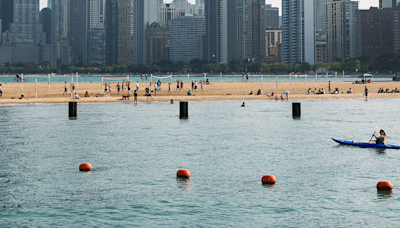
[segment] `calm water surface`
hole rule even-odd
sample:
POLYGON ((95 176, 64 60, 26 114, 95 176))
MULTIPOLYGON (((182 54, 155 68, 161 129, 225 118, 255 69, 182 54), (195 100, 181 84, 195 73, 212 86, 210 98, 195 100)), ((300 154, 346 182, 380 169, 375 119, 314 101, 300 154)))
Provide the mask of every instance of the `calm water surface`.
POLYGON ((209 227, 213 226, 258 227, 400 227, 400 197, 400 151, 356 148, 336 145, 330 138, 335 137, 340 139, 368 141, 377 125, 386 130, 389 143, 400 145, 400 131, 398 119, 400 111, 399 100, 344 100, 302 101, 302 119, 296 120, 291 119, 291 102, 259 101, 247 101, 247 108, 240 108, 240 101, 216 102, 189 102, 189 120, 178 119, 179 104, 157 103, 140 103, 136 106, 130 103, 98 104, 79 104, 77 120, 68 120, 67 104, 51 105, 0 106, 0 227, 6 227, 103 226, 178 227, 209 227), (381 180, 390 180, 396 187, 390 195, 376 192, 375 184, 381 180), (274 174, 278 180, 275 186, 263 186, 260 181, 264 174, 274 174), (190 170, 192 177, 187 181, 176 179, 176 171, 182 167, 190 170), (95 170, 91 173, 78 172, 78 165, 83 162, 90 162, 95 170))

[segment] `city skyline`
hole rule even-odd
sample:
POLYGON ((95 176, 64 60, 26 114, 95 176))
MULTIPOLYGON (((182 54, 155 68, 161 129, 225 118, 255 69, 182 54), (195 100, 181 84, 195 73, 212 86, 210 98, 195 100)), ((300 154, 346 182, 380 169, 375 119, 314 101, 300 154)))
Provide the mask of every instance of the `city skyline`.
MULTIPOLYGON (((379 5, 379 0, 360 0, 359 3, 359 8, 362 9, 368 9, 372 6, 374 7, 378 7, 379 5)), ((266 0, 266 4, 270 4, 274 7, 279 7, 280 13, 278 14, 282 15, 281 10, 281 0, 266 0)), ((49 0, 40 0, 40 9, 47 7, 47 1, 49 0)), ((192 4, 196 3, 195 2, 195 0, 187 0, 192 4)), ((167 3, 173 2, 173 0, 165 0, 166 4, 167 3)))

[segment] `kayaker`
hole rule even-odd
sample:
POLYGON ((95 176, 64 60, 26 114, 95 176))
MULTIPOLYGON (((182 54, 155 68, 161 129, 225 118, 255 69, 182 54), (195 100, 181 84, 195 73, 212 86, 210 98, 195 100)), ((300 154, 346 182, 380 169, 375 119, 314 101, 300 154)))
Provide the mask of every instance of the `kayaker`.
POLYGON ((386 136, 385 131, 381 129, 380 132, 380 136, 376 137, 375 135, 376 141, 375 139, 376 144, 383 143, 386 141, 386 136))

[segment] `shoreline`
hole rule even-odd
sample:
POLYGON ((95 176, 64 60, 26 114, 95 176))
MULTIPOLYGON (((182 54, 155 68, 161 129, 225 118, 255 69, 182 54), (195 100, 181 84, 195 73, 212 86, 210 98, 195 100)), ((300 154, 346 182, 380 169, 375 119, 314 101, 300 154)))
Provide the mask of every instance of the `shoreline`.
MULTIPOLYGON (((400 93, 377 93, 378 89, 381 88, 392 90, 396 88, 400 88, 400 82, 379 82, 368 84, 352 84, 352 82, 331 82, 331 92, 338 88, 340 93, 344 92, 343 94, 306 95, 306 85, 313 90, 315 88, 330 91, 325 81, 311 82, 298 81, 297 83, 284 81, 277 82, 270 82, 266 81, 261 84, 260 82, 219 82, 206 85, 202 91, 198 83, 198 90, 192 91, 190 83, 185 82, 182 90, 176 90, 176 83, 171 83, 172 91, 172 96, 168 91, 168 83, 162 83, 160 91, 156 94, 152 93, 153 99, 145 97, 145 88, 150 86, 148 82, 139 83, 138 98, 138 102, 169 102, 172 98, 175 102, 182 101, 242 101, 259 100, 274 101, 275 97, 268 97, 264 95, 248 95, 252 90, 255 94, 260 88, 264 94, 271 93, 277 94, 279 98, 281 94, 286 91, 290 91, 289 100, 311 100, 354 99, 365 99, 364 92, 365 85, 369 90, 368 99, 396 99, 400 98, 400 93), (194 96, 187 96, 186 92, 190 89, 194 96), (350 94, 346 93, 350 88, 354 91, 350 94)), ((121 91, 119 95, 115 89, 118 82, 112 82, 112 90, 111 97, 96 97, 96 95, 101 93, 102 83, 88 82, 81 82, 75 91, 80 97, 87 91, 93 97, 89 98, 71 99, 70 83, 67 83, 67 94, 63 95, 65 83, 50 83, 50 89, 48 83, 38 83, 35 89, 35 83, 25 83, 21 89, 21 83, 1 83, 3 94, 0 98, 0 104, 18 104, 41 103, 65 103, 73 101, 80 103, 99 103, 122 102, 133 103, 134 101, 132 94, 129 100, 122 100, 122 96, 127 94, 127 90, 121 91), (23 93, 26 99, 18 99, 23 93)), ((131 94, 135 89, 137 83, 131 83, 131 94)))
MULTIPOLYGON (((176 103, 181 101, 194 102, 226 101, 281 101, 280 99, 276 100, 272 97, 252 95, 227 95, 223 96, 194 96, 190 97, 184 96, 158 96, 153 99, 144 97, 138 97, 138 103, 168 102, 172 100, 176 103)), ((64 104, 70 102, 75 102, 87 104, 94 103, 134 103, 134 99, 126 100, 122 100, 121 98, 113 97, 100 98, 100 97, 84 98, 79 99, 65 98, 42 98, 34 99, 36 98, 20 99, 0 99, 0 105, 14 105, 22 104, 20 105, 33 104, 64 104)), ((339 100, 356 99, 365 100, 365 96, 361 94, 353 94, 349 95, 345 94, 340 94, 336 95, 290 95, 288 100, 286 99, 282 101, 320 100, 339 100)), ((368 95, 368 99, 400 99, 400 94, 391 96, 387 94, 383 95, 378 94, 374 95, 368 95)))

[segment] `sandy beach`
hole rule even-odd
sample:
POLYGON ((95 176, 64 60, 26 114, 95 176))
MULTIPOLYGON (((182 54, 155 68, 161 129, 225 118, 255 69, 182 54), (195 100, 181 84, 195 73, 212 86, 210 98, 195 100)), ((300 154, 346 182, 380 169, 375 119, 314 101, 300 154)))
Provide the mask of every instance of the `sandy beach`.
MULTIPOLYGON (((50 83, 50 89, 48 83, 37 83, 37 100, 35 97, 35 83, 23 83, 23 89, 21 83, 2 83, 3 94, 0 98, 0 104, 37 103, 65 103, 71 101, 77 101, 82 103, 109 102, 133 102, 133 97, 129 100, 122 100, 122 95, 127 95, 127 90, 122 91, 119 95, 116 88, 116 82, 111 83, 112 88, 112 92, 109 97, 96 97, 96 95, 101 93, 101 83, 79 83, 75 85, 75 91, 79 96, 83 96, 87 90, 92 97, 76 100, 71 98, 70 83, 68 83, 68 93, 63 95, 64 89, 64 83, 50 83), (18 99, 22 94, 25 94, 26 99, 18 99)), ((274 97, 270 97, 259 95, 248 95, 252 90, 254 94, 261 88, 261 82, 214 82, 206 86, 202 92, 199 84, 197 91, 192 91, 194 96, 185 95, 191 86, 186 81, 182 90, 176 91, 176 83, 172 83, 172 94, 168 94, 168 83, 164 82, 161 86, 161 90, 156 94, 152 92, 153 99, 145 97, 145 88, 149 86, 149 82, 139 82, 138 102, 148 102, 159 101, 166 102, 172 99, 175 101, 207 101, 230 100, 274 100, 274 97)), ((331 82, 332 92, 337 87, 340 93, 344 92, 344 94, 307 95, 305 81, 296 83, 292 81, 289 86, 289 82, 278 82, 278 96, 285 91, 290 91, 289 100, 318 99, 358 99, 363 98, 364 90, 365 85, 369 90, 368 98, 373 99, 377 99, 400 98, 400 93, 377 93, 379 88, 390 89, 400 88, 400 82, 379 82, 368 84, 354 84, 351 82, 331 82), (354 92, 351 94, 346 94, 350 87, 354 92)), ((276 82, 263 82, 263 93, 276 93, 276 82)), ((321 81, 317 83, 308 81, 307 84, 308 88, 315 89, 324 88, 328 93, 328 87, 326 82, 321 81)), ((131 85, 131 93, 135 90, 136 84, 134 81, 131 85)))

